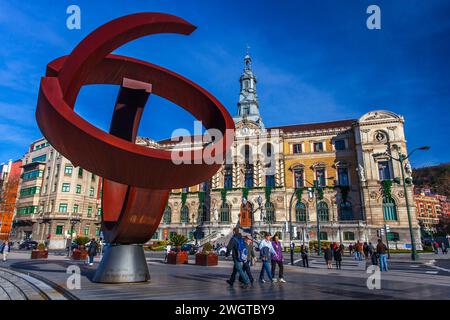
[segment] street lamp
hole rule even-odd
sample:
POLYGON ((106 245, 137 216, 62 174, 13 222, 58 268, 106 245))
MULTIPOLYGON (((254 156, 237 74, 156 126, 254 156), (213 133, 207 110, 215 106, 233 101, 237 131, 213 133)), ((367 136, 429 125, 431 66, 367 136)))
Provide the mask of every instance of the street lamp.
MULTIPOLYGON (((256 213, 256 211, 261 210, 261 215, 262 213, 262 203, 263 199, 262 199, 261 195, 258 195, 257 200, 258 208, 255 209, 250 211, 251 217, 251 226, 250 231, 251 229, 251 233, 252 241, 254 238, 254 213, 256 213)), ((244 196, 242 199, 242 205, 246 208, 248 201, 244 196)))
POLYGON ((407 191, 406 186, 407 183, 411 183, 410 178, 409 181, 405 178, 405 174, 404 163, 414 152, 418 150, 425 151, 429 150, 431 148, 428 146, 424 146, 413 149, 408 155, 401 153, 401 149, 399 145, 393 143, 392 147, 397 151, 398 158, 393 157, 389 149, 388 148, 388 152, 374 154, 374 158, 380 155, 387 155, 391 159, 396 161, 400 163, 402 179, 403 186, 408 219, 410 236, 411 238, 411 245, 412 249, 411 258, 413 260, 417 260, 418 258, 412 226, 412 221, 407 191))

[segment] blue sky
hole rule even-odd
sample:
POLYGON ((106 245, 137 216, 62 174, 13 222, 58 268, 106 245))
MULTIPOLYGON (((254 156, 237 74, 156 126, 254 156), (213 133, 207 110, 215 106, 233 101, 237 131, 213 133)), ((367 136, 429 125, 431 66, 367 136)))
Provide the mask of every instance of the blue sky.
MULTIPOLYGON (((180 16, 199 27, 191 36, 159 35, 142 38, 120 48, 115 52, 159 64, 193 80, 215 95, 228 109, 233 116, 236 112, 239 87, 238 79, 242 71, 246 44, 250 45, 254 71, 258 78, 258 90, 261 112, 266 126, 273 126, 354 118, 374 109, 387 109, 403 115, 406 121, 406 134, 410 150, 414 146, 431 145, 431 151, 414 154, 413 166, 431 165, 450 161, 450 151, 448 147, 450 111, 450 1, 390 0, 304 1, 300 0, 196 1, 183 0, 97 1, 28 1, 0 0, 0 162, 20 158, 27 149, 29 143, 41 136, 34 117, 40 77, 44 74, 46 64, 55 58, 66 54, 94 28, 116 17, 142 11, 166 12, 180 16), (382 29, 370 31, 366 27, 366 8, 372 4, 380 5, 382 17, 382 29), (66 7, 75 3, 81 7, 81 30, 66 29, 66 7)), ((157 139, 168 138, 173 130, 180 127, 192 130, 192 117, 183 110, 155 96, 151 96, 142 120, 139 134, 157 139)), ((88 120, 104 130, 108 129, 112 110, 118 88, 113 86, 87 86, 81 90, 75 110, 88 120)))

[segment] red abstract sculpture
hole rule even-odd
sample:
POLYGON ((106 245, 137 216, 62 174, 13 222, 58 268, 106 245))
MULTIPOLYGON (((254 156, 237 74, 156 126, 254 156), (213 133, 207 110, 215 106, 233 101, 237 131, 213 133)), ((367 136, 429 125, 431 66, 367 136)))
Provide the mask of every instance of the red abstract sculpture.
MULTIPOLYGON (((150 93, 163 97, 182 107, 202 122, 207 129, 214 128, 223 132, 222 138, 213 142, 215 151, 214 156, 223 159, 234 140, 225 131, 234 129, 234 122, 224 106, 208 92, 193 82, 171 71, 150 63, 109 53, 127 42, 143 36, 161 33, 174 33, 188 35, 194 31, 195 27, 179 17, 160 13, 138 13, 119 18, 100 26, 79 43, 70 55, 58 58, 48 64, 46 73, 41 82, 36 114, 37 122, 46 139, 63 155, 74 164, 103 177, 102 218, 102 229, 106 241, 112 244, 142 244, 149 240, 159 225, 171 189, 194 185, 207 180, 219 169, 221 163, 207 164, 203 158, 203 152, 185 151, 195 164, 174 164, 170 151, 148 148, 134 144, 143 109, 150 93), (116 84, 121 86, 114 110, 109 134, 92 125, 74 112, 75 101, 81 87, 86 84, 116 84)), ((120 282, 111 277, 111 282, 120 282)))

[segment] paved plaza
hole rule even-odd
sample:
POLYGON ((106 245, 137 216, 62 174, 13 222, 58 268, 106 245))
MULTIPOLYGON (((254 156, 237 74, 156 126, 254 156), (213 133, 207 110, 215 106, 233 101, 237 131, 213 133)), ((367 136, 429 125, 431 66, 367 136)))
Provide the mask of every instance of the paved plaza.
MULTIPOLYGON (((28 299, 32 300, 63 299, 195 299, 220 300, 225 299, 238 300, 269 299, 312 299, 316 300, 333 299, 450 299, 450 260, 445 256, 436 256, 432 254, 422 254, 419 262, 410 262, 408 255, 395 255, 390 262, 391 271, 381 274, 381 289, 368 290, 367 284, 366 261, 358 262, 349 257, 344 258, 342 270, 327 270, 322 257, 311 257, 309 270, 304 268, 296 255, 296 266, 285 265, 285 277, 288 282, 284 284, 256 283, 250 289, 242 289, 236 282, 234 287, 230 287, 225 281, 229 276, 232 266, 231 261, 220 258, 219 266, 205 267, 193 265, 194 257, 190 255, 190 265, 170 265, 163 263, 163 255, 159 253, 147 253, 147 261, 152 279, 149 283, 129 284, 99 284, 91 281, 98 263, 99 258, 93 266, 87 266, 83 262, 70 260, 62 254, 50 254, 48 260, 29 260, 29 252, 11 252, 9 261, 0 263, 0 299, 28 299), (81 271, 81 289, 68 290, 67 285, 68 274, 66 269, 73 264, 79 266, 81 271)), ((256 280, 259 273, 260 263, 252 270, 256 280)))

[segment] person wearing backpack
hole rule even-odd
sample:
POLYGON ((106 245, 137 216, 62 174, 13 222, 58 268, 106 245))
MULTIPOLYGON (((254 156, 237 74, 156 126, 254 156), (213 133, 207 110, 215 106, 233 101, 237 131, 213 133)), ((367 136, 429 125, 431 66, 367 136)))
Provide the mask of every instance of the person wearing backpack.
POLYGON ((227 258, 232 253, 233 263, 233 270, 229 280, 225 281, 231 286, 233 286, 236 277, 236 273, 239 273, 240 278, 242 278, 243 285, 242 288, 248 288, 250 285, 250 281, 246 273, 243 269, 243 263, 247 261, 248 252, 247 251, 244 240, 242 236, 239 232, 239 228, 234 228, 233 232, 235 232, 233 236, 230 240, 227 247, 226 256, 227 258))
POLYGON ((281 243, 277 234, 273 237, 272 241, 272 245, 277 255, 273 255, 271 259, 271 271, 273 278, 272 282, 277 282, 275 275, 276 270, 276 266, 278 265, 279 271, 279 280, 282 284, 286 282, 283 277, 283 262, 282 247, 281 243))
POLYGON ((272 245, 272 244, 271 240, 270 242, 271 234, 267 232, 265 235, 265 238, 261 241, 259 246, 261 258, 262 266, 260 274, 259 280, 261 283, 265 283, 264 277, 264 273, 266 273, 268 277, 271 282, 273 281, 270 264, 271 259, 271 255, 272 255, 276 256, 277 254, 272 245))
MULTIPOLYGON (((253 276, 251 272, 251 266, 254 261, 256 258, 252 242, 252 239, 247 234, 244 239, 246 248, 248 253, 248 255, 247 259, 243 264, 243 269, 248 276, 249 279, 251 284, 253 284, 254 280, 253 276)), ((239 281, 243 283, 242 277, 239 276, 239 281)))

